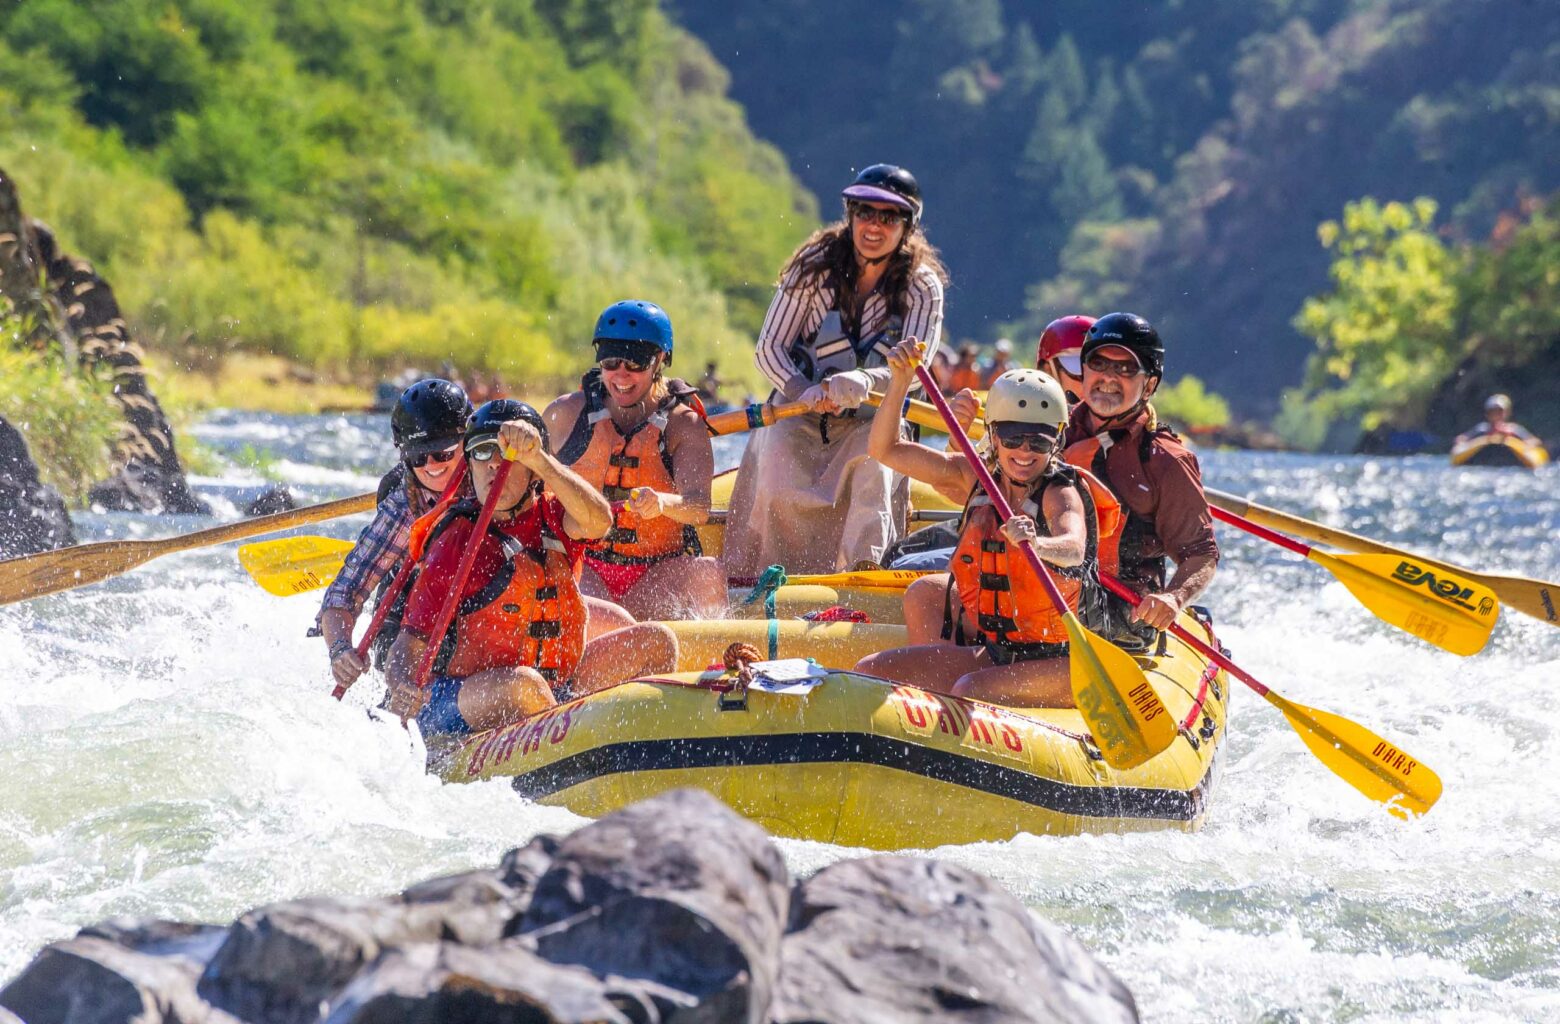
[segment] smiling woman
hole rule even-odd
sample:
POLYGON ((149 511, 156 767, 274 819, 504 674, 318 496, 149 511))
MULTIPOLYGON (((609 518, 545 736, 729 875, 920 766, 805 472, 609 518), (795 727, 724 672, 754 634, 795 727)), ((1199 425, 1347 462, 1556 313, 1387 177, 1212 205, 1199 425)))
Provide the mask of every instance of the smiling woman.
POLYGON ((863 560, 880 561, 902 531, 908 500, 908 480, 867 457, 867 439, 873 410, 861 407, 871 390, 881 390, 888 380, 887 354, 902 337, 920 339, 930 360, 940 343, 946 271, 922 230, 923 199, 916 179, 902 167, 880 164, 865 168, 843 192, 845 218, 816 233, 798 249, 783 272, 759 337, 756 363, 784 399, 810 403, 812 414, 787 420, 754 435, 744 455, 732 499, 724 557, 729 575, 752 576, 773 563, 795 572, 829 572, 863 560))

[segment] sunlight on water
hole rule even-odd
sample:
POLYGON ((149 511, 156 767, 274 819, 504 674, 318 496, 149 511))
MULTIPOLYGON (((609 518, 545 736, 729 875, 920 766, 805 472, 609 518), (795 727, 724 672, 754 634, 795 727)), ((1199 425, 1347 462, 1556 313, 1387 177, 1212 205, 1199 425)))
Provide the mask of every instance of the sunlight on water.
MULTIPOLYGON (((1236 660, 1288 698, 1347 716, 1395 741, 1441 775, 1446 793, 1431 815, 1410 824, 1392 819, 1318 765, 1275 709, 1238 686, 1221 780, 1202 833, 1018 840, 935 851, 991 875, 1098 951, 1133 989, 1149 1021, 1547 1021, 1560 1019, 1560 780, 1554 687, 1560 683, 1560 630, 1507 611, 1485 653, 1463 660, 1399 634, 1371 617, 1323 570, 1261 542, 1223 530, 1225 563, 1209 601, 1236 660)), ((404 733, 365 714, 378 693, 367 683, 333 703, 320 641, 304 637, 316 607, 310 597, 270 598, 244 577, 229 547, 167 557, 109 583, 0 610, 0 979, 14 975, 41 945, 115 913, 224 921, 258 903, 315 893, 379 894, 433 874, 487 864, 540 831, 569 831, 580 818, 520 801, 503 782, 447 787, 428 777, 404 733)), ((1212 452, 1203 460, 1208 484, 1380 539, 1390 539, 1478 569, 1560 579, 1560 472, 1454 470, 1434 458, 1389 461, 1212 452)), ((270 453, 259 467, 196 482, 225 519, 275 476, 308 503, 371 489, 389 451, 383 420, 371 417, 285 418, 228 414, 196 431, 211 448, 236 456, 247 448, 270 453)), ((88 514, 77 519, 88 538, 155 536, 208 523, 88 514)), ((803 874, 856 852, 813 843, 781 843, 793 870, 803 874)), ((350 538, 366 520, 360 516, 307 530, 350 538)), ((721 462, 735 464, 739 441, 722 441, 721 462)))

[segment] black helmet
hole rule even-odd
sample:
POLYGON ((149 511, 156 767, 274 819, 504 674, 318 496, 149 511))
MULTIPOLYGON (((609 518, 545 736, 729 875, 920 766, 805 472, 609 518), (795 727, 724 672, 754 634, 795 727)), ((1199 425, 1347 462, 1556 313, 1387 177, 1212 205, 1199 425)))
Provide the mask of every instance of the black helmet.
POLYGON ((1150 376, 1163 377, 1164 346, 1153 326, 1143 317, 1131 313, 1115 312, 1100 318, 1089 328, 1082 346, 1081 358, 1086 360, 1094 351, 1107 346, 1118 346, 1129 350, 1136 356, 1150 376))
POLYGON ((472 405, 463 389, 452 381, 436 378, 429 378, 414 383, 401 394, 392 412, 391 423, 394 442, 405 456, 414 456, 447 448, 459 442, 472 411, 472 405))
POLYGON ((919 222, 923 208, 921 190, 914 176, 903 168, 888 164, 876 164, 863 169, 851 184, 841 192, 846 201, 853 199, 864 201, 889 203, 910 211, 912 227, 919 222))
POLYGON ((464 444, 466 450, 483 441, 496 438, 502 425, 508 421, 520 420, 531 424, 539 432, 544 449, 550 449, 548 429, 542 416, 533 406, 519 400, 506 398, 489 401, 476 409, 466 425, 464 444))

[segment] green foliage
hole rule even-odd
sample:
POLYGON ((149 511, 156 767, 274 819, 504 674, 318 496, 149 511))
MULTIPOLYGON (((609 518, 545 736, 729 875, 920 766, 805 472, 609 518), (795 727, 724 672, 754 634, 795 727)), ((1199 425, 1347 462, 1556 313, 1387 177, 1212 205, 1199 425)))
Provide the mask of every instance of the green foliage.
POLYGON ((1225 399, 1209 391, 1201 380, 1195 376, 1187 375, 1178 379, 1174 385, 1162 386, 1157 390, 1151 401, 1163 419, 1192 430, 1212 429, 1227 426, 1231 419, 1230 409, 1225 399))
POLYGON ((1458 261, 1434 233, 1435 201, 1422 197, 1411 204, 1364 199, 1347 205, 1341 222, 1326 221, 1318 228, 1318 238, 1333 256, 1331 292, 1306 300, 1295 320, 1296 328, 1316 340, 1317 352, 1311 362, 1306 383, 1313 392, 1325 392, 1324 407, 1335 417, 1358 418, 1366 430, 1425 399, 1456 361, 1461 340, 1456 329, 1458 261))
POLYGON ((571 380, 583 362, 581 342, 602 305, 631 294, 655 299, 672 313, 686 363, 715 358, 735 377, 751 377, 751 344, 774 273, 817 215, 775 150, 754 140, 739 109, 725 95, 728 77, 703 46, 664 18, 651 0, 141 0, 104 6, 83 0, 42 0, 0 10, 0 162, 19 182, 25 209, 51 222, 67 251, 87 257, 113 283, 135 331, 207 369, 236 352, 279 354, 333 368, 391 369, 442 362, 536 378, 513 383, 539 390, 571 380))
POLYGON ((9 313, 9 306, 0 305, 0 414, 22 433, 43 481, 59 490, 68 502, 79 504, 92 484, 108 475, 111 444, 115 441, 123 424, 106 384, 80 374, 64 364, 57 353, 35 351, 24 347, 22 324, 9 313))

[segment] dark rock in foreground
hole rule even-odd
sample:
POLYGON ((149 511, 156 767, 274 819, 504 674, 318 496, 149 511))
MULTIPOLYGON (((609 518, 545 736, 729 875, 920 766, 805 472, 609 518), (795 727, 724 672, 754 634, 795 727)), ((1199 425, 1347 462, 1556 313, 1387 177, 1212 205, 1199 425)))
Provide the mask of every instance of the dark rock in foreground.
POLYGON ((1067 934, 1041 921, 990 879, 946 863, 900 856, 837 863, 792 888, 781 856, 761 830, 703 791, 682 790, 635 805, 559 839, 544 835, 506 855, 497 867, 429 880, 384 899, 302 899, 256 908, 228 927, 113 919, 46 948, 0 994, 0 1024, 11 1010, 29 1024, 504 1024, 690 1024, 694 1022, 849 1024, 884 1021, 1051 1022, 1136 1022, 1136 1005, 1124 985, 1067 934))
POLYGON ((20 557, 74 544, 75 540, 72 524, 63 501, 57 492, 42 483, 23 436, 4 418, 0 416, 0 559, 20 557))

